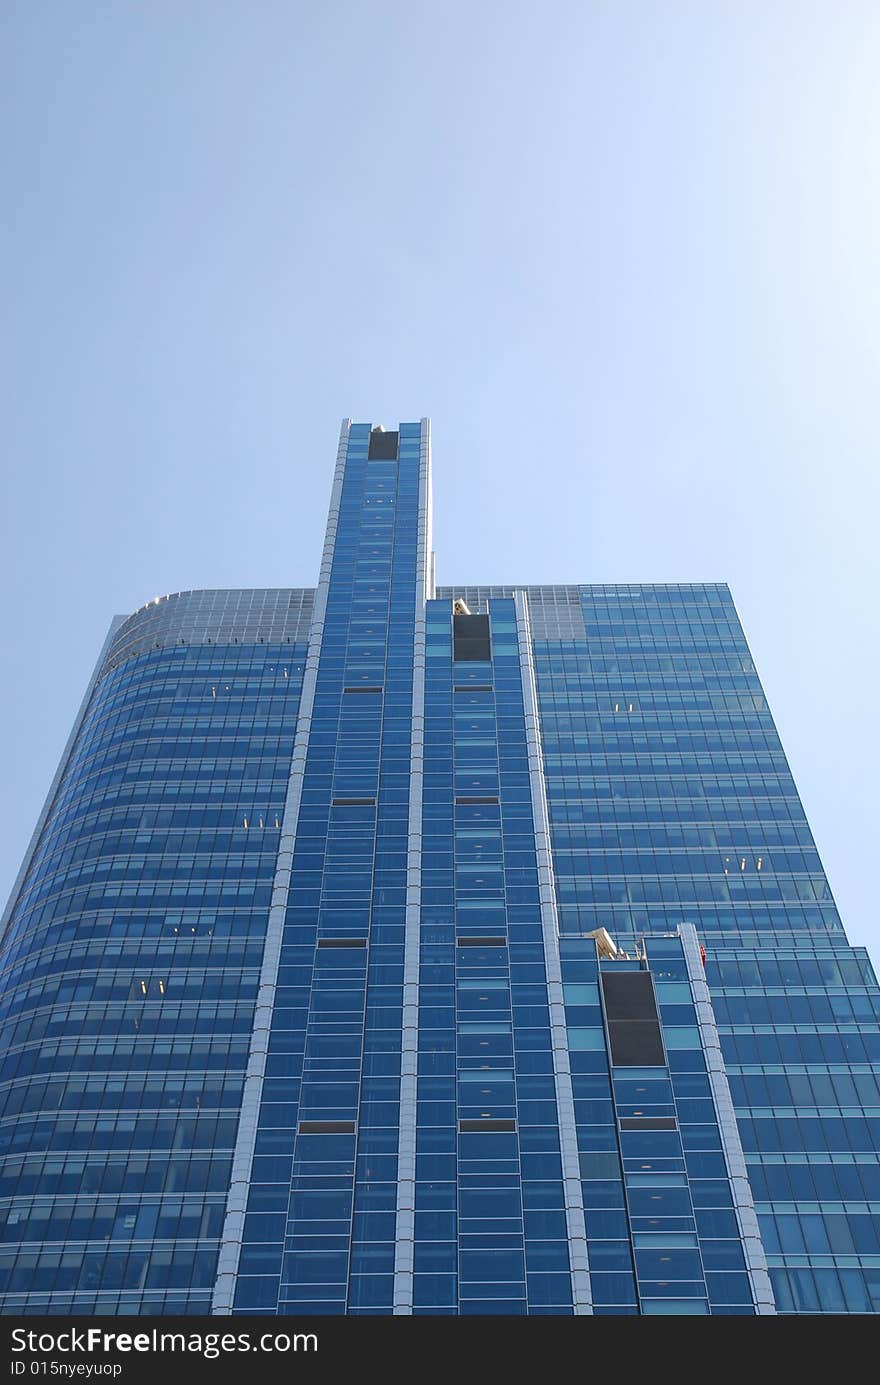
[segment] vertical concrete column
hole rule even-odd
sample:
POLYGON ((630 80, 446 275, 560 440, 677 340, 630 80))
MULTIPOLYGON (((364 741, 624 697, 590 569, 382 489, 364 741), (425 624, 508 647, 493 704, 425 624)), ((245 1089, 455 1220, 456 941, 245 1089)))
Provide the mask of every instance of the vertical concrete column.
POLYGON ((426 599, 433 590, 430 556, 431 520, 431 461, 430 420, 421 419, 416 601, 413 658, 413 679, 404 956, 403 1014, 398 1157, 398 1178, 393 1309, 395 1316, 412 1314, 417 1116, 418 1010, 421 891, 422 817, 424 758, 424 716, 426 599))
POLYGON ((536 848, 542 930, 552 1041, 552 1052, 560 1141, 574 1313, 579 1316, 593 1313, 584 1212, 562 985, 557 913, 550 833, 540 734, 540 724, 528 600, 525 591, 516 591, 514 595, 524 702, 526 736, 536 848))
POLYGON ((679 929, 686 961, 720 1134, 756 1310, 758 1314, 776 1314, 776 1306, 748 1176, 718 1032, 696 931, 694 924, 682 924, 679 929))

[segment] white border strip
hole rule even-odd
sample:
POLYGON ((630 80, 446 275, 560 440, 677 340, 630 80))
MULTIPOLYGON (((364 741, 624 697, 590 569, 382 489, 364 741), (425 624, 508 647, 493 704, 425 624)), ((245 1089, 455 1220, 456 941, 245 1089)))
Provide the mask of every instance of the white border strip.
POLYGON ((407 862, 402 1040, 393 1306, 394 1315, 411 1315, 413 1310, 413 1271, 417 1115, 418 1002, 420 938, 423 771, 424 767, 424 714, 426 599, 431 588, 428 561, 431 533, 431 452, 430 419, 421 419, 418 532, 413 670, 412 719, 407 862))
POLYGON ((319 662, 351 421, 346 419, 342 422, 319 580, 315 598, 277 860, 249 1055, 211 1311, 216 1315, 232 1313, 240 1255, 274 1003, 281 948, 319 662))
POLYGON ((715 1018, 695 926, 685 922, 679 929, 695 1004, 697 1016, 732 1194, 756 1310, 758 1314, 776 1314, 776 1305, 754 1204, 715 1018))
POLYGON ((514 591, 516 611, 535 839, 544 952, 552 1041, 553 1064, 559 1126, 574 1315, 593 1314, 584 1211, 560 964, 558 928, 549 821, 544 778, 539 717, 528 600, 525 590, 514 591))

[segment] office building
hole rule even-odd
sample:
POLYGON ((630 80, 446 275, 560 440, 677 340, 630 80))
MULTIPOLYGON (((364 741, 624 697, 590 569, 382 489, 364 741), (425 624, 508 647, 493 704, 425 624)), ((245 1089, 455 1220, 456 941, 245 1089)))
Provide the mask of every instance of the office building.
POLYGON ((114 621, 8 908, 1 948, 0 1305, 5 1313, 296 1314, 734 1314, 876 1312, 880 1306, 880 1025, 880 994, 866 954, 846 937, 726 585, 435 586, 428 423, 343 424, 317 588, 178 592, 114 621))

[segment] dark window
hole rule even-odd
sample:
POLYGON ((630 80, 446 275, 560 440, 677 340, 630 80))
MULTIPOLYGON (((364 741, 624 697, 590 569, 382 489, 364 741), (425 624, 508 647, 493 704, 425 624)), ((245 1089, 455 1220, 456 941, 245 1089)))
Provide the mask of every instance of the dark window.
POLYGON ((649 1021, 629 1021, 621 1023, 608 1023, 610 1046, 613 1066, 665 1066, 665 1058, 659 1025, 649 1021))
POLYGON ((323 938, 318 940, 317 946, 320 948, 366 948, 367 944, 366 939, 362 938, 323 938))
POLYGON ((499 800, 497 796, 457 796, 455 800, 455 804, 462 805, 487 804, 498 804, 499 800))
POLYGON ((344 693, 379 693, 383 690, 381 685, 356 685, 354 686, 346 686, 343 690, 344 693))
POLYGON ((332 806, 375 806, 375 798, 354 798, 334 797, 332 800, 332 806))
POLYGON ((624 1117, 620 1119, 621 1131, 640 1130, 669 1130, 676 1129, 676 1120, 672 1117, 624 1117))
POLYGON ((602 971, 602 984, 612 1061, 613 1066, 664 1066, 665 1057, 652 979, 647 971, 602 971))
POLYGON ((505 1132, 516 1131, 516 1122, 512 1119, 472 1119, 459 1120, 459 1133, 505 1132))
POLYGON ((506 946, 507 942, 506 937, 500 936, 479 937, 473 936, 460 936, 457 940, 457 946, 462 947, 480 946, 483 947, 495 947, 506 946))
POLYGON ((453 657, 455 661, 489 661, 491 657, 489 626, 489 616, 484 614, 468 615, 454 614, 453 619, 453 657))
POLYGON ((602 970, 602 980, 606 1010, 609 1021, 658 1020, 658 1015, 652 979, 648 971, 618 971, 602 970))
POLYGON ((370 435, 368 459, 373 460, 396 460, 398 455, 398 432, 373 429, 370 435))
POLYGON ((488 684, 469 684, 465 685, 455 685, 453 691, 457 693, 488 692, 492 691, 494 685, 488 684))
POLYGON ((320 1134, 355 1134, 355 1121, 312 1121, 304 1120, 299 1122, 299 1133, 303 1135, 320 1134))

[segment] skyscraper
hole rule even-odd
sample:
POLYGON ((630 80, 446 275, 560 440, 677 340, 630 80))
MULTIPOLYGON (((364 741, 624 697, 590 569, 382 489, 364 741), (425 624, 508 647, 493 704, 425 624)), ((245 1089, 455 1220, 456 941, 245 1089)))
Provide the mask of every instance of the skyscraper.
POLYGON ((848 945, 726 585, 436 588, 433 580, 429 423, 343 424, 317 589, 179 592, 114 621, 7 910, 2 946, 1 1306, 6 1313, 727 1314, 877 1311, 880 1307, 879 992, 865 951, 848 945))

